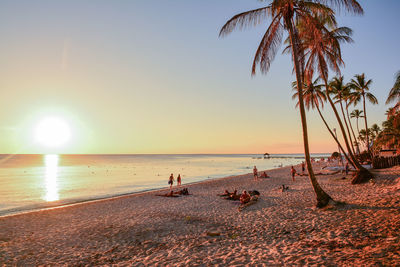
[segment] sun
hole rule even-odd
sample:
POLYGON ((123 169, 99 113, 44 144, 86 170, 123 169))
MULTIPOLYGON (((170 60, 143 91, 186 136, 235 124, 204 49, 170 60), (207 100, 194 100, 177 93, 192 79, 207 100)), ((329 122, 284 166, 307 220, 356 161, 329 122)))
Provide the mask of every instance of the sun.
POLYGON ((43 119, 36 125, 35 130, 35 141, 47 147, 58 147, 63 145, 69 141, 71 134, 70 128, 66 121, 61 118, 57 117, 48 117, 43 119))

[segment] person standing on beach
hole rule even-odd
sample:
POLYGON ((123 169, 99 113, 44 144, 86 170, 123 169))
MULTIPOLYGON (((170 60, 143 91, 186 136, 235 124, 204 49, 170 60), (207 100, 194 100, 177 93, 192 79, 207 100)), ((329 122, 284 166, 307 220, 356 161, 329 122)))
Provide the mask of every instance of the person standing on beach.
POLYGON ((305 164, 303 161, 301 165, 302 170, 302 174, 304 174, 305 170, 305 164))
POLYGON ((253 169, 254 180, 257 181, 258 179, 258 171, 255 165, 253 169))
POLYGON ((292 165, 291 167, 291 171, 292 181, 295 181, 295 178, 294 178, 296 174, 296 171, 292 165))
POLYGON ((172 188, 174 180, 174 179, 172 172, 169 178, 168 184, 170 185, 170 189, 172 190, 172 188))
POLYGON ((177 185, 178 187, 181 186, 181 178, 180 174, 178 174, 177 181, 177 185))
POLYGON ((345 169, 345 174, 348 175, 349 171, 349 166, 348 162, 346 162, 345 169))

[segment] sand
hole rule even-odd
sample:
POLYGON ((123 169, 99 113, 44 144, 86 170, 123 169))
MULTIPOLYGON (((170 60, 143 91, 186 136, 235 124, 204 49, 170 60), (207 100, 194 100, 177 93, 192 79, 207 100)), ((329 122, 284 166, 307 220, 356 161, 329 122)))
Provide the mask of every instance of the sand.
MULTIPOLYGON (((342 180, 343 174, 317 176, 320 184, 335 200, 345 201, 347 205, 316 210, 314 194, 307 176, 297 176, 295 182, 291 181, 288 167, 267 171, 271 178, 253 181, 251 174, 203 182, 187 186, 192 195, 175 198, 167 198, 154 196, 167 190, 137 194, 54 209, 34 212, 0 218, 0 265, 101 265, 140 266, 207 266, 211 265, 248 266, 292 266, 315 265, 333 266, 342 265, 400 265, 400 167, 374 171, 377 176, 375 182, 361 185, 350 185, 350 176, 342 180), (261 194, 259 201, 240 212, 238 210, 239 203, 218 197, 225 189, 258 190, 261 194), (279 188, 282 184, 289 185, 289 190, 283 193, 279 188)), ((317 171, 326 164, 318 162, 315 166, 317 171)))

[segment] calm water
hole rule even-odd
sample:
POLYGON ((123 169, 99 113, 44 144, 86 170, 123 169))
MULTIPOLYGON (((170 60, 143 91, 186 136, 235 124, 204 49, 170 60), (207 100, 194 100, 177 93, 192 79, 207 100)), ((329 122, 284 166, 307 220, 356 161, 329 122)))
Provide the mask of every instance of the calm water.
MULTIPOLYGON (((233 155, 0 155, 0 215, 15 213, 94 199, 166 187, 169 174, 174 173, 175 180, 179 173, 181 174, 183 184, 241 174, 250 173, 255 164, 259 170, 269 169, 281 166, 297 164, 304 160, 302 154, 291 154, 271 155, 271 159, 264 159, 259 155, 238 155, 233 155)), ((326 157, 326 154, 313 154, 314 157, 326 157)))

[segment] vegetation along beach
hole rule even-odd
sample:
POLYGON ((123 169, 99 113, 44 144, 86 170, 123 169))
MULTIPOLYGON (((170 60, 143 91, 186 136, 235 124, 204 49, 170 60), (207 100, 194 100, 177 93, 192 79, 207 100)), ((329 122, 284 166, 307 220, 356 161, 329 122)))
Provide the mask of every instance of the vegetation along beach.
POLYGON ((218 1, 119 1, 38 1, 19 0, 0 3, 2 45, 0 119, 0 266, 400 266, 400 68, 398 22, 399 1, 314 0, 218 1))

